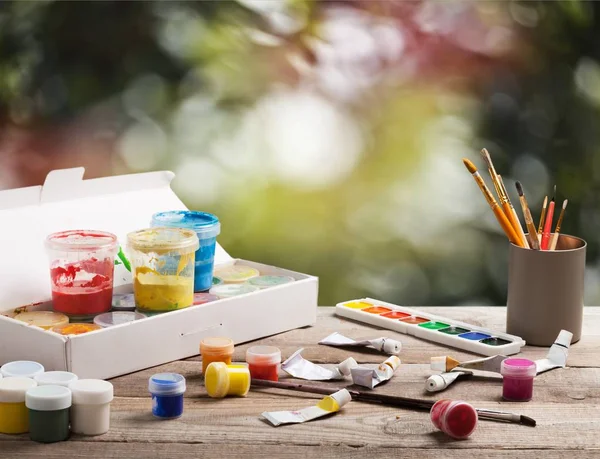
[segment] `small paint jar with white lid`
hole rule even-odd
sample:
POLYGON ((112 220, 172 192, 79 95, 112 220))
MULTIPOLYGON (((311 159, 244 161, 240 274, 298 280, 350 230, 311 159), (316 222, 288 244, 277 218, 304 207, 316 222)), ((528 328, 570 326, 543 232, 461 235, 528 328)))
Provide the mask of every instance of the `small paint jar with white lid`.
POLYGON ((9 434, 19 434, 28 432, 29 428, 29 418, 27 408, 25 404, 26 392, 30 389, 38 385, 32 378, 16 377, 6 377, 0 380, 0 433, 9 434))
POLYGON ((26 406, 29 412, 29 431, 30 439, 37 442, 46 443, 52 443, 67 440, 69 436, 69 411, 72 401, 72 394, 69 388, 57 385, 45 385, 35 387, 28 390, 26 394, 26 406))
POLYGON ((40 363, 32 361, 12 361, 14 362, 9 362, 0 367, 0 373, 5 377, 16 377, 33 378, 37 375, 42 373, 45 371, 44 367, 40 363))
POLYGON ((110 403, 113 399, 113 385, 106 381, 95 379, 83 379, 72 382, 69 386, 72 392, 71 423, 71 428, 72 432, 79 434, 92 436, 105 434, 109 430, 110 424, 110 403))
POLYGON ((49 371, 36 375, 33 379, 37 382, 39 386, 48 385, 55 385, 67 387, 74 381, 78 380, 78 376, 73 373, 64 371, 49 371))
POLYGON ((246 353, 246 359, 252 379, 278 381, 278 373, 281 361, 281 352, 277 347, 271 346, 251 346, 246 353))
POLYGON ((504 400, 517 402, 522 401, 527 401, 532 400, 534 379, 537 373, 536 363, 527 359, 509 358, 501 362, 501 373, 503 377, 503 391, 502 396, 504 400))
POLYGON ((186 380, 182 375, 174 373, 158 373, 149 378, 149 391, 152 397, 152 414, 156 417, 162 419, 174 419, 179 417, 183 414, 184 400, 184 394, 186 390, 186 380))

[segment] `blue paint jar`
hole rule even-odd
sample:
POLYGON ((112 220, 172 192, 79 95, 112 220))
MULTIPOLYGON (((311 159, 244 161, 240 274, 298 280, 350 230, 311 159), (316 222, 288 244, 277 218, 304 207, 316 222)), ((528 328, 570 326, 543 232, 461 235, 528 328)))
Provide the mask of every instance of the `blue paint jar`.
POLYGON ((220 233, 220 223, 218 218, 214 215, 208 213, 197 211, 169 211, 157 213, 152 216, 151 227, 172 227, 189 229, 195 231, 199 239, 200 246, 195 255, 195 266, 194 291, 199 292, 208 290, 212 287, 214 259, 216 243, 216 238, 220 233))
POLYGON ((152 396, 152 412, 154 416, 163 419, 172 419, 180 417, 183 413, 184 395, 186 388, 186 383, 185 379, 182 375, 174 373, 160 373, 152 376, 149 380, 149 391, 152 396))

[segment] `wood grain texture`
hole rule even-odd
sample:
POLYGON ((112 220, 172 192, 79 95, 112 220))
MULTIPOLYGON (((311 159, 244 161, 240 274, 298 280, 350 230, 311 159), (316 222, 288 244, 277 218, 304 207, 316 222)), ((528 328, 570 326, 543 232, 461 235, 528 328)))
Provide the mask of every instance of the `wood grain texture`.
MULTIPOLYGON (((111 429, 108 434, 97 437, 73 436, 70 441, 51 445, 34 444, 26 435, 14 436, 0 435, 0 458, 72 457, 77 458, 102 457, 127 458, 220 456, 225 457, 326 457, 351 459, 373 455, 402 458, 464 457, 464 449, 473 458, 505 458, 524 455, 548 458, 577 457, 598 457, 600 446, 600 308, 586 308, 583 339, 570 348, 569 368, 541 374, 535 381, 534 400, 528 403, 501 402, 501 380, 477 378, 456 383, 444 392, 432 395, 424 391, 424 381, 430 375, 429 358, 436 355, 450 355, 459 359, 473 358, 472 354, 443 347, 404 335, 336 317, 332 308, 320 308, 317 326, 296 330, 264 339, 259 343, 279 346, 285 358, 300 347, 306 348, 303 355, 314 362, 326 364, 337 363, 352 355, 360 362, 373 366, 384 360, 386 356, 367 350, 344 349, 318 345, 318 341, 334 331, 339 331, 354 339, 384 336, 395 337, 403 342, 402 365, 392 380, 376 389, 381 393, 433 399, 447 398, 468 400, 473 406, 515 412, 533 417, 539 422, 536 428, 481 421, 474 435, 466 441, 453 441, 434 428, 429 419, 428 413, 355 402, 348 404, 341 413, 310 423, 274 428, 262 421, 259 414, 264 411, 291 410, 313 405, 321 396, 266 388, 252 390, 247 398, 209 399, 203 386, 199 356, 113 379, 116 397, 112 405, 111 429), (186 376, 188 383, 184 416, 178 420, 160 422, 150 414, 151 402, 147 390, 148 377, 159 371, 174 371, 186 376)), ((505 308, 466 308, 422 308, 429 312, 498 330, 504 330, 505 308)), ((525 347, 521 355, 534 359, 544 357, 548 348, 525 347)), ((237 346, 234 360, 243 361, 246 349, 257 342, 237 346)), ((348 382, 329 383, 333 390, 348 382)))

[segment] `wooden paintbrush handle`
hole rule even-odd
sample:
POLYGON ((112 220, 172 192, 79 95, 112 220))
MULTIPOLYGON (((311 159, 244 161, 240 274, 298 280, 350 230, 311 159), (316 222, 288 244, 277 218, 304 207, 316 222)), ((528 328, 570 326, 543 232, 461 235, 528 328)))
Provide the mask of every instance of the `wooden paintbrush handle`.
POLYGON ((500 224, 509 240, 514 244, 520 247, 523 247, 523 244, 520 239, 514 228, 506 216, 503 210, 497 205, 492 208, 492 209, 499 223, 500 224))

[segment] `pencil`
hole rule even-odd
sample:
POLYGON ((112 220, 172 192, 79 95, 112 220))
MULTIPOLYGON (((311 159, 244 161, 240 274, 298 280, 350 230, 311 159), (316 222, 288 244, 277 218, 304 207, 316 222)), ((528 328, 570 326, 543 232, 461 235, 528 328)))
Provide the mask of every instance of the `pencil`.
POLYGON ((540 248, 536 230, 528 204, 525 197, 521 183, 518 180, 515 185, 518 193, 525 220, 529 238, 530 247, 535 250, 539 250, 540 248))
POLYGON ((514 244, 523 247, 523 245, 518 235, 486 185, 483 179, 472 162, 467 159, 463 159, 463 162, 473 177, 494 213, 499 223, 509 240, 514 244))
POLYGON ((542 232, 543 228, 546 214, 548 201, 548 196, 546 196, 544 200, 541 214, 537 233, 538 235, 538 239, 541 243, 541 241, 542 232))
POLYGON ((497 175, 498 179, 503 192, 506 197, 510 210, 511 214, 513 215, 513 219, 511 221, 515 227, 517 233, 520 237, 524 245, 524 247, 529 249, 530 247, 517 214, 511 202, 506 189, 501 175, 497 175))
POLYGON ((548 250, 554 251, 556 248, 559 237, 559 235, 566 208, 568 203, 568 200, 564 200, 561 212, 558 219, 554 234, 553 234, 551 243, 550 244, 550 249, 548 250))
POLYGON ((555 203, 556 185, 554 188, 554 193, 548 207, 546 218, 544 224, 544 228, 542 233, 541 248, 543 250, 548 250, 549 246, 550 239, 550 235, 552 230, 553 214, 554 214, 555 203))

